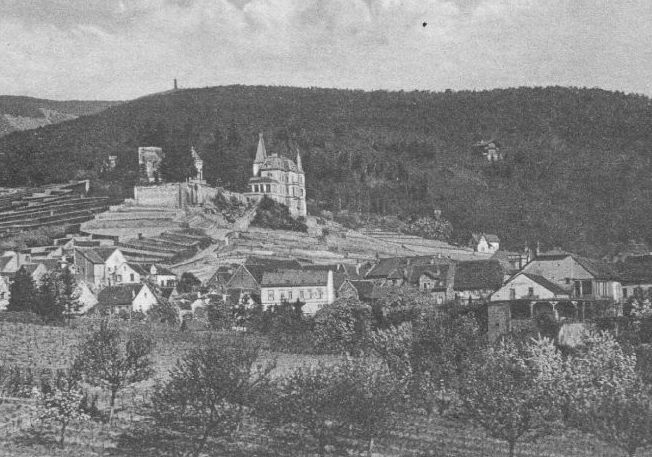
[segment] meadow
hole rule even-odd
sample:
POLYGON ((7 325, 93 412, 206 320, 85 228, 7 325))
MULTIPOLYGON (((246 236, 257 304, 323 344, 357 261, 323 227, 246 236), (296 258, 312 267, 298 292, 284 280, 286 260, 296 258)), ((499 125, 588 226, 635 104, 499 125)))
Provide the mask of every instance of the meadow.
MULTIPOLYGON (((0 401, 0 455, 20 457, 110 455, 114 456, 157 455, 153 449, 147 450, 147 442, 129 438, 130 434, 145 418, 139 413, 150 395, 155 380, 149 380, 121 391, 117 400, 117 412, 112 424, 90 421, 71 427, 66 438, 66 449, 59 448, 47 428, 32 426, 38 424, 30 416, 30 402, 21 402, 10 399, 0 401)), ((378 442, 374 455, 379 457, 402 456, 457 456, 470 457, 507 455, 507 445, 489 438, 482 432, 447 418, 435 415, 429 418, 416 410, 398 418, 395 429, 378 442)), ((0 322, 0 346, 2 350, 0 364, 10 364, 28 368, 36 372, 46 369, 52 370, 68 366, 84 333, 88 331, 93 322, 80 320, 71 327, 52 327, 27 324, 0 322)), ((233 456, 296 456, 315 455, 311 444, 290 429, 271 432, 251 419, 244 424, 237 442, 223 445, 208 455, 233 456)), ((557 457, 575 456, 584 457, 595 456, 616 457, 624 454, 592 437, 572 431, 565 430, 554 436, 546 438, 536 443, 519 443, 515 454, 524 457, 536 456, 557 457)), ((177 331, 164 326, 148 324, 123 324, 126 332, 130 326, 139 326, 155 339, 154 354, 156 372, 155 379, 164 377, 168 371, 185 352, 206 338, 233 338, 237 336, 225 333, 177 331)), ((276 361, 275 374, 279 376, 300 365, 336 361, 336 356, 322 356, 273 353, 266 351, 260 362, 276 361)), ((362 455, 357 443, 352 442, 341 451, 345 455, 362 455)), ((100 395, 99 406, 107 405, 108 394, 97 391, 100 395)), ((652 453, 639 453, 638 456, 648 456, 652 453)))

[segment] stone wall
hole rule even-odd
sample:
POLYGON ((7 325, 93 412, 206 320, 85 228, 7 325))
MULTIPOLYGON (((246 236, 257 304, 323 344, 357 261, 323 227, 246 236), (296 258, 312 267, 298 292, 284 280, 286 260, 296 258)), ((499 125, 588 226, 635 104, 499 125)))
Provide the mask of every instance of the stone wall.
POLYGON ((134 200, 136 205, 147 206, 158 206, 172 208, 177 208, 181 207, 180 194, 181 196, 181 186, 186 184, 178 183, 173 183, 154 186, 134 186, 134 200))

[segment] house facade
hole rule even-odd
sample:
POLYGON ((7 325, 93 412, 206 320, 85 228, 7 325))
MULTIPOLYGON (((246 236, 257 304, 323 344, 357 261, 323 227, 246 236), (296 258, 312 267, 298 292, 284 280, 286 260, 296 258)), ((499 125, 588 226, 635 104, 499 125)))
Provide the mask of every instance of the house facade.
POLYGON ((490 301, 501 301, 526 299, 530 300, 535 299, 569 299, 571 294, 554 283, 541 276, 530 273, 521 272, 516 274, 499 289, 491 295, 490 301))
POLYGON ((9 279, 3 276, 0 276, 0 311, 5 311, 9 303, 10 293, 10 283, 9 279))
POLYGON ((323 305, 334 303, 336 296, 332 271, 314 270, 282 270, 274 272, 265 272, 262 279, 260 292, 261 300, 264 309, 287 302, 292 303, 299 301, 305 303, 302 311, 306 314, 315 314, 323 305))
MULTIPOLYGON (((104 248, 76 248, 74 257, 75 269, 78 278, 85 281, 91 288, 98 289, 106 286, 124 282, 123 271, 120 269, 127 263, 125 257, 119 249, 114 247, 108 247, 104 248)), ((124 270, 124 274, 130 275, 133 272, 124 270)))

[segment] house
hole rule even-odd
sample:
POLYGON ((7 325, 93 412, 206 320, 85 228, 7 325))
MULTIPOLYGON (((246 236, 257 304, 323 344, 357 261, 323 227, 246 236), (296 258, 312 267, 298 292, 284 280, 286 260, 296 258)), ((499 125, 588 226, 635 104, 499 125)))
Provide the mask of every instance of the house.
POLYGON ((162 288, 171 289, 176 287, 177 283, 177 277, 175 273, 168 269, 163 266, 156 264, 149 264, 144 266, 148 271, 148 278, 162 288))
POLYGON ((382 259, 367 272, 365 279, 373 281, 380 286, 390 285, 399 287, 404 283, 407 272, 407 267, 410 263, 407 257, 396 257, 390 258, 382 259))
POLYGON ((590 259, 566 252, 551 252, 541 254, 523 268, 522 272, 531 273, 543 277, 562 288, 574 298, 581 298, 595 300, 608 300, 619 302, 623 299, 622 286, 620 282, 620 276, 615 266, 601 261, 590 259))
POLYGON ((471 239, 469 242, 469 247, 473 248, 475 252, 481 253, 485 253, 494 254, 499 250, 500 246, 500 240, 497 235, 493 234, 477 233, 473 233, 471 239))
POLYGON ((419 289, 421 291, 429 293, 440 304, 441 304, 453 298, 453 274, 456 268, 449 264, 430 264, 426 265, 418 265, 411 267, 408 271, 408 283, 419 289))
POLYGON ((233 275, 234 271, 235 271, 233 267, 227 265, 225 266, 220 266, 210 279, 207 282, 207 286, 210 290, 221 293, 226 293, 227 289, 227 285, 233 275))
POLYGON ((25 271, 30 274, 36 286, 40 285, 44 276, 49 272, 48 268, 42 263, 29 263, 21 266, 19 271, 25 271))
POLYGON ((336 293, 337 298, 350 298, 358 300, 362 302, 370 303, 371 302, 379 297, 377 287, 373 281, 369 280, 365 280, 345 279, 337 290, 336 293))
POLYGON ((490 301, 498 301, 528 299, 566 299, 570 298, 570 293, 566 290, 542 276, 531 273, 523 272, 519 272, 511 278, 499 289, 491 295, 490 301))
POLYGON ((19 269, 18 257, 17 253, 13 251, 6 251, 0 258, 0 273, 14 273, 19 269))
POLYGON ((5 311, 9 303, 10 293, 10 283, 9 279, 3 276, 0 276, 0 311, 5 311))
POLYGON ((306 314, 314 314, 324 305, 333 303, 335 299, 335 292, 333 272, 321 270, 312 271, 308 270, 281 270, 273 272, 264 272, 260 288, 261 303, 264 309, 286 302, 292 303, 298 301, 305 303, 302 311, 306 314))
POLYGON ((122 312, 146 312, 153 306, 158 303, 157 297, 145 283, 139 284, 120 284, 108 286, 102 289, 97 296, 98 306, 102 309, 106 310, 111 314, 116 314, 122 312))
POLYGON ((138 264, 132 264, 125 262, 120 266, 116 272, 116 283, 140 283, 143 278, 144 280, 149 272, 142 266, 138 264))
POLYGON ((120 267, 126 263, 126 259, 120 250, 115 247, 102 247, 89 249, 77 248, 75 250, 74 260, 77 276, 88 283, 93 288, 98 289, 105 286, 118 283, 118 276, 121 276, 120 267))
POLYGON ((652 293, 652 260, 642 261, 639 258, 630 257, 622 263, 618 265, 618 269, 622 287, 623 299, 627 299, 635 295, 636 291, 652 293))
POLYGON ((485 301, 497 290, 503 285, 504 271, 497 260, 478 260, 476 261, 461 261, 451 267, 454 268, 453 277, 453 288, 455 299, 462 302, 485 301))
POLYGON ((498 260, 505 271, 505 276, 504 280, 506 281, 523 269, 523 268, 531 259, 531 251, 527 248, 522 252, 500 250, 494 253, 490 258, 492 260, 498 260))

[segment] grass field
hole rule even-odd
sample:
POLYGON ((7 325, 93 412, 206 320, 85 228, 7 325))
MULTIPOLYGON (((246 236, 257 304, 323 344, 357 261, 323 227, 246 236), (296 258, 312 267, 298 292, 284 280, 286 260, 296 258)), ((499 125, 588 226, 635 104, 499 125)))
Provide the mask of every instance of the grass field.
MULTIPOLYGON (((60 449, 55 443, 49 430, 31 426, 32 420, 27 413, 29 405, 22 405, 11 402, 0 403, 0 456, 32 457, 49 456, 89 456, 93 455, 136 456, 145 455, 120 441, 120 435, 133 429, 144 419, 137 413, 146 402, 153 385, 151 380, 121 391, 117 400, 117 412, 114 424, 90 422, 73 426, 68 433, 66 449, 60 449)), ((486 437, 484 433, 446 418, 436 417, 429 419, 416 411, 398 418, 394 432, 384 437, 376 445, 377 457, 402 456, 458 456, 467 457, 490 456, 507 456, 507 448, 505 444, 486 437)), ((68 364, 83 333, 88 330, 88 324, 77 324, 73 329, 0 322, 0 344, 3 350, 0 362, 15 364, 37 370, 44 368, 61 368, 68 364)), ((248 421, 242 430, 238 442, 223 446, 217 444, 209 455, 222 456, 301 456, 312 455, 313 449, 311 444, 291 433, 271 433, 252 421, 248 421)), ((525 443, 517 445, 516 454, 521 457, 544 456, 548 457, 589 456, 617 457, 624 454, 586 435, 566 431, 557 436, 549 437, 537 443, 525 443)), ((207 332, 180 332, 164 327, 147 325, 143 328, 156 340, 154 356, 157 378, 162 377, 186 351, 208 336, 207 332)), ((280 375, 300 365, 335 361, 337 357, 265 353, 262 361, 276 360, 275 375, 280 375)), ((349 443, 338 455, 364 455, 356 443, 349 443)), ((100 407, 107 404, 107 394, 101 394, 100 407)), ((649 451, 638 456, 652 456, 649 451)))

